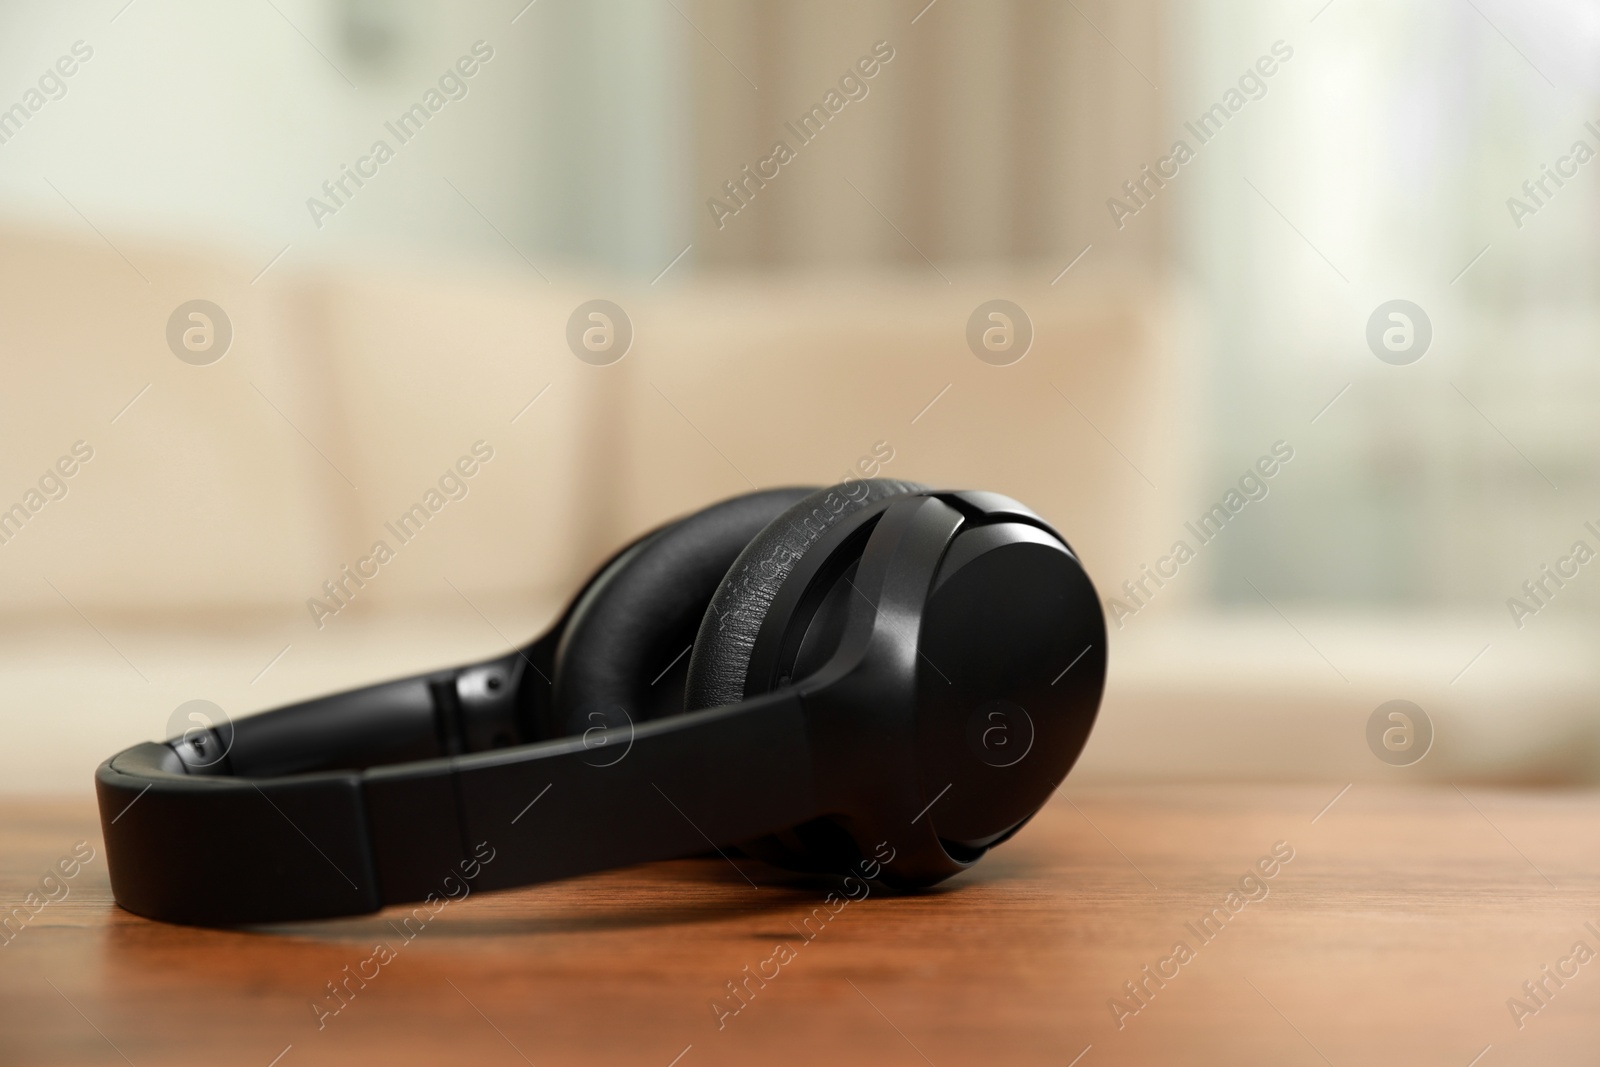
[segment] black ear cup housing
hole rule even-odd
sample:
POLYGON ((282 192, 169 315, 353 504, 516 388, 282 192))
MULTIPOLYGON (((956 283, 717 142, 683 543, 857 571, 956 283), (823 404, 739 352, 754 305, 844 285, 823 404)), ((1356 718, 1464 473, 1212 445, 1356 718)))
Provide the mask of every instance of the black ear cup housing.
POLYGON ((847 830, 862 857, 893 849, 896 859, 884 864, 883 880, 908 889, 933 884, 975 863, 988 848, 1011 835, 1048 800, 1082 751, 1098 708, 1107 665, 1104 617, 1091 582, 1067 544, 1039 517, 1008 498, 986 493, 938 493, 893 501, 877 521, 845 594, 829 594, 848 606, 838 649, 818 672, 797 682, 829 756, 817 774, 827 782, 838 824, 847 830))
POLYGON ((1085 746, 1102 694, 1107 663, 1106 632, 1098 598, 1085 570, 1057 536, 1029 522, 1004 521, 962 530, 952 542, 940 564, 921 619, 917 672, 916 753, 924 795, 934 802, 927 815, 951 855, 972 858, 1014 831, 1048 800, 1085 746))
POLYGON ((934 883, 965 867, 1021 826, 1050 796, 1085 745, 1100 699, 1106 664, 1105 622, 1091 582, 1066 543, 1039 517, 1008 498, 986 493, 935 493, 913 483, 879 480, 819 490, 780 515, 741 552, 707 609, 695 646, 686 693, 689 708, 732 703, 794 684, 808 697, 829 763, 818 770, 837 794, 835 813, 744 845, 748 851, 780 865, 802 870, 843 871, 888 847, 898 858, 885 866, 884 879, 908 887, 934 883))

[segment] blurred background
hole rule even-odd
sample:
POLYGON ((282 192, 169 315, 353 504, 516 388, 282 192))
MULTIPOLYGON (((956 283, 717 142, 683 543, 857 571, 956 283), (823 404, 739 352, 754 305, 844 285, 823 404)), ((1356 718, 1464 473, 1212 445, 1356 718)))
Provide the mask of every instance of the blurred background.
POLYGON ((0 7, 0 397, 1 789, 87 793, 95 764, 127 744, 180 732, 175 709, 202 698, 236 716, 330 690, 498 653, 545 627, 593 566, 643 529, 754 486, 833 482, 856 470, 1014 495, 1056 523, 1083 557, 1112 615, 1111 677, 1101 720, 1076 773, 1087 779, 1594 781, 1600 774, 1600 665, 1595 654, 1600 542, 1596 226, 1600 219, 1600 13, 1577 0, 1190 0, 872 0, 743 4, 727 0, 248 0, 101 0, 0 7), (1424 755, 1385 759, 1368 737, 1375 708, 1411 700, 1424 755), (420 502, 431 517, 403 539, 390 526, 420 502))

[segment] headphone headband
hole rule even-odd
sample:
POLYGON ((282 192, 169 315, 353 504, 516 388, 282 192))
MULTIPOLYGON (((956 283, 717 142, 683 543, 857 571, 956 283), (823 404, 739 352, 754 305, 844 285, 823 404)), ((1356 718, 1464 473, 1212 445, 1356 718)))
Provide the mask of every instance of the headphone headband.
MULTIPOLYGON (((171 745, 145 742, 102 764, 96 782, 115 897, 125 908, 151 918, 208 925, 300 920, 355 914, 442 894, 441 881, 490 848, 497 861, 484 865, 477 887, 498 888, 554 879, 626 864, 686 855, 817 816, 809 742, 798 693, 789 690, 726 707, 532 745, 367 768, 309 772, 265 778, 189 774, 171 745), (717 780, 724 802, 701 804, 707 780, 717 780)), ((289 707, 256 719, 298 711, 289 707)))

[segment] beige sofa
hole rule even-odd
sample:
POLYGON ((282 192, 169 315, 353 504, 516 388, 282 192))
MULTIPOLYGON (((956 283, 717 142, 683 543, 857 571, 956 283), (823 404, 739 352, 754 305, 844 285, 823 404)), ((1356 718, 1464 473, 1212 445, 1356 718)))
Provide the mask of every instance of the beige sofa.
MULTIPOLYGON (((17 231, 0 236, 0 322, 9 371, 0 499, 7 507, 80 440, 94 456, 0 548, 0 592, 6 603, 1 709, 10 737, 0 768, 6 788, 85 790, 94 764, 122 744, 165 734, 175 707, 202 697, 236 715, 329 689, 493 653, 533 636, 592 566, 632 536, 673 516, 754 486, 837 481, 871 456, 888 476, 1012 493, 1059 525, 1108 594, 1166 547, 1184 515, 1200 510, 1199 462, 1197 316, 1178 292, 1083 266, 1051 286, 1059 267, 952 275, 948 286, 919 273, 669 277, 656 286, 329 262, 242 263, 206 253, 17 231), (1022 304, 1037 333, 1025 359, 1001 368, 976 359, 964 339, 968 315, 994 296, 1022 304), (608 367, 579 361, 564 340, 572 309, 596 296, 621 304, 636 330, 628 355, 608 367), (164 338, 171 310, 194 297, 222 305, 234 326, 231 350, 209 367, 180 362, 164 338), (442 506, 397 528, 434 491, 442 506), (471 477, 446 478, 477 446, 471 477), (376 541, 387 541, 393 558, 371 563, 376 541)), ((1297 618, 1350 680, 1343 681, 1272 611, 1209 614, 1203 568, 1164 590, 1158 603, 1112 635, 1112 679, 1103 722, 1083 759, 1083 777, 1395 777, 1366 751, 1361 730, 1375 704, 1399 695, 1430 702, 1440 719, 1440 745, 1413 777, 1583 777, 1592 772, 1594 671, 1584 658, 1501 650, 1460 686, 1448 681, 1477 638, 1440 620, 1297 618), (1441 678, 1424 692, 1412 685, 1419 661, 1441 678), (1520 698, 1522 732, 1508 729, 1504 708, 1520 698)))

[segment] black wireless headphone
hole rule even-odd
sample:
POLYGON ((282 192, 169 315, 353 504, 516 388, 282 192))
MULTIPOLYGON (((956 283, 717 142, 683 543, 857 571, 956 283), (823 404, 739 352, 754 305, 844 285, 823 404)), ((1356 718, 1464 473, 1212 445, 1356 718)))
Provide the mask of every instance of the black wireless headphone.
POLYGON ((1089 577, 1059 533, 1018 502, 987 492, 940 492, 893 480, 852 480, 831 488, 766 490, 722 502, 642 537, 603 566, 548 634, 498 659, 334 695, 128 749, 98 767, 96 785, 113 893, 123 908, 154 919, 214 926, 370 913, 386 905, 452 896, 464 871, 478 889, 503 888, 732 846, 791 869, 840 872, 858 866, 889 888, 927 887, 965 869, 1024 824, 1061 782, 1088 740, 1107 670, 1105 620, 1089 577))

